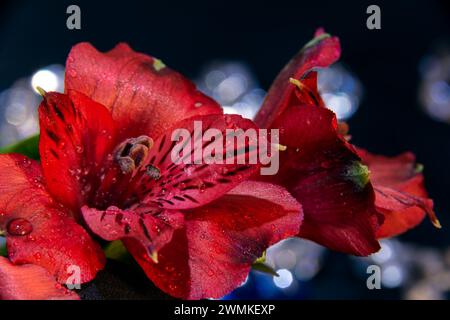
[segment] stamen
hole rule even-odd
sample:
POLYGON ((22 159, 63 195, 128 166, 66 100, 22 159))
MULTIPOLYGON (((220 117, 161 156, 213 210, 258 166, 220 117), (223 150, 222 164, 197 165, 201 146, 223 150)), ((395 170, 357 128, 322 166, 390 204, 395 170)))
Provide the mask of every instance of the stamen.
POLYGON ((159 260, 158 262, 158 252, 156 251, 152 251, 149 255, 150 259, 155 263, 158 264, 159 260))
POLYGON ((287 146, 285 145, 280 144, 276 143, 271 144, 279 151, 285 151, 287 150, 287 146))
POLYGON ((37 85, 36 89, 39 94, 43 97, 45 97, 47 93, 42 87, 38 86, 37 85))
POLYGON ((289 78, 289 82, 294 85, 301 91, 305 92, 309 97, 311 99, 312 99, 315 105, 321 105, 321 100, 320 96, 317 96, 318 93, 317 93, 312 90, 300 80, 293 78, 289 78))
POLYGON ((146 174, 152 178, 152 179, 157 180, 161 177, 161 175, 160 170, 156 167, 152 165, 147 165, 146 168, 146 174))
POLYGON ((138 136, 140 137, 127 139, 118 146, 115 152, 115 159, 119 165, 124 174, 130 173, 140 167, 140 166, 144 161, 148 154, 149 150, 153 145, 153 141, 150 137, 146 136, 138 136))

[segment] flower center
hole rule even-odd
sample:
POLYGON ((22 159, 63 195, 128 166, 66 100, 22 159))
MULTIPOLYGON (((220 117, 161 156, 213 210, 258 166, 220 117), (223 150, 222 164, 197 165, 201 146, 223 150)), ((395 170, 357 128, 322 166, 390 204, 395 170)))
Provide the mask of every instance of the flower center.
POLYGON ((153 145, 153 140, 149 137, 144 135, 136 138, 131 138, 126 140, 120 144, 117 148, 115 152, 115 159, 124 174, 129 173, 137 169, 142 164, 144 160, 147 156, 150 149, 153 145))

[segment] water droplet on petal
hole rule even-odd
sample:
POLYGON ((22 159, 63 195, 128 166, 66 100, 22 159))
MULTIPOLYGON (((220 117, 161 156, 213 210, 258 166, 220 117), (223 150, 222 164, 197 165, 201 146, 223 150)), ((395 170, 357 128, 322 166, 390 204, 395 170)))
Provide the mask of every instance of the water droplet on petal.
POLYGON ((177 289, 178 288, 177 285, 173 284, 170 284, 169 287, 170 291, 171 289, 172 291, 177 289))
POLYGON ((30 160, 27 158, 23 160, 23 167, 29 167, 31 164, 31 160, 30 160))
POLYGON ((169 265, 168 264, 165 268, 166 271, 170 273, 174 271, 175 269, 173 266, 169 265))
POLYGON ((30 234, 33 230, 33 227, 31 223, 26 219, 21 218, 17 218, 10 221, 7 227, 7 230, 9 234, 17 236, 22 236, 30 234))

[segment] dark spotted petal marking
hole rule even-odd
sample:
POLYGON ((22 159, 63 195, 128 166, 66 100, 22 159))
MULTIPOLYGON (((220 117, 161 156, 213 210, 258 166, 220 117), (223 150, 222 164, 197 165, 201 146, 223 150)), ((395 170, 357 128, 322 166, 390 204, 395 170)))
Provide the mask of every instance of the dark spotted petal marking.
POLYGON ((245 130, 250 129, 257 133, 256 127, 251 121, 236 115, 209 115, 196 117, 182 121, 169 130, 156 141, 140 171, 134 174, 124 193, 125 198, 129 198, 134 194, 142 203, 168 209, 186 209, 200 206, 216 199, 256 172, 259 168, 259 164, 250 164, 250 157, 256 158, 258 150, 257 139, 245 139, 245 130), (184 140, 172 141, 172 133, 177 129, 184 129, 189 133, 189 137, 184 140), (181 161, 174 162, 172 157, 182 146, 191 147, 179 154, 181 161), (211 156, 223 156, 223 163, 215 163, 211 157, 207 157, 205 150, 211 150, 211 156), (216 129, 215 134, 208 139, 201 139, 207 129, 216 129), (194 132, 194 121, 202 122, 202 132, 194 132), (238 138, 234 138, 230 131, 226 129, 238 130, 238 138), (234 145, 234 148, 226 148, 234 145), (188 159, 191 163, 186 163, 188 159))
POLYGON ((186 299, 220 298, 240 285, 248 275, 251 265, 262 253, 267 247, 285 238, 296 235, 299 230, 302 218, 301 206, 288 192, 281 187, 262 182, 245 181, 222 197, 202 207, 193 209, 185 213, 185 222, 182 228, 176 230, 171 241, 160 250, 158 255, 159 261, 158 265, 144 258, 145 254, 142 247, 128 241, 124 242, 127 247, 152 281, 162 290, 173 296, 186 299))
POLYGON ((103 211, 92 208, 86 207, 82 207, 82 214, 87 224, 92 231, 103 239, 110 241, 121 239, 133 239, 138 242, 147 250, 147 257, 157 263, 157 254, 158 250, 171 240, 174 231, 182 226, 183 222, 183 215, 177 211, 171 211, 155 210, 155 208, 138 207, 128 210, 122 210, 116 207, 110 207, 103 211))
POLYGON ((93 191, 97 189, 99 181, 98 172, 107 154, 110 153, 115 143, 115 131, 113 121, 109 112, 105 107, 91 100, 83 94, 73 91, 68 91, 68 94, 63 94, 51 92, 46 94, 39 108, 39 116, 41 132, 39 148, 43 171, 47 187, 54 198, 78 212, 81 205, 89 201, 93 191))

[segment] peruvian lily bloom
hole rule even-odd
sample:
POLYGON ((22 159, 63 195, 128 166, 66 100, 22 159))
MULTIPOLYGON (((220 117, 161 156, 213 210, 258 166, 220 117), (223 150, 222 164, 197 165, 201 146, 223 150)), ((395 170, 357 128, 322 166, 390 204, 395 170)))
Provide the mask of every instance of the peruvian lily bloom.
POLYGON ((351 145, 346 138, 346 124, 338 122, 334 113, 326 108, 317 88, 317 68, 326 67, 337 61, 341 52, 339 39, 330 35, 319 29, 312 40, 291 60, 279 74, 272 85, 261 109, 254 120, 261 127, 280 128, 280 144, 285 145, 288 149, 280 155, 281 171, 276 176, 266 179, 286 187, 302 205, 304 213, 304 219, 299 236, 312 240, 335 250, 356 255, 368 255, 380 249, 377 239, 397 235, 418 224, 427 212, 434 225, 439 227, 439 223, 433 212, 433 202, 429 199, 423 186, 423 176, 416 171, 414 155, 408 153, 395 158, 389 158, 372 155, 351 145))
MULTIPOLYGON (((65 94, 42 92, 43 100, 39 107, 40 137, 39 145, 40 163, 15 154, 0 155, 0 231, 6 235, 9 260, 0 258, 0 298, 74 298, 74 294, 54 285, 54 280, 61 284, 70 283, 74 267, 79 268, 82 283, 92 280, 105 263, 105 258, 99 245, 91 237, 91 233, 107 241, 121 240, 152 281, 160 288, 172 296, 189 299, 219 298, 244 282, 252 264, 268 246, 298 233, 302 219, 301 205, 283 188, 266 182, 248 181, 249 177, 255 175, 260 166, 256 164, 239 164, 235 159, 225 164, 173 162, 171 155, 178 142, 172 140, 173 131, 182 128, 194 135, 194 121, 202 121, 202 134, 182 142, 195 144, 208 127, 223 133, 228 129, 242 129, 257 128, 253 122, 235 115, 224 115, 219 104, 197 91, 193 84, 155 58, 134 52, 126 44, 120 44, 107 53, 100 53, 88 43, 80 43, 72 49, 66 64, 65 94)), ((237 149, 250 153, 249 145, 237 145, 229 157, 237 158, 237 149)), ((195 150, 184 156, 195 157, 195 150)))

